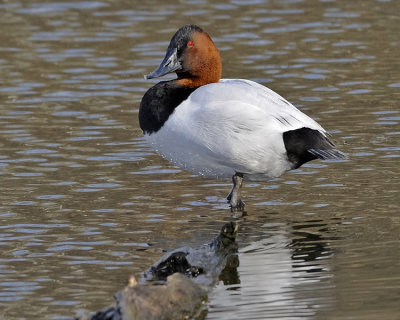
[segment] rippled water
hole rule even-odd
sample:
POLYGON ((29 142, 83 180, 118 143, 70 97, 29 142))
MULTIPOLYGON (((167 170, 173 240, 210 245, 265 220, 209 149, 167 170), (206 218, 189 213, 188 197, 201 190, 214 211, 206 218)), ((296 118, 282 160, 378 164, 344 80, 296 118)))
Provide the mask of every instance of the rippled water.
POLYGON ((244 194, 249 215, 242 220, 238 238, 240 266, 227 279, 222 279, 210 296, 207 319, 400 319, 400 309, 399 125, 400 119, 399 1, 335 1, 331 0, 241 1, 220 2, 197 0, 184 2, 148 1, 3 1, 0 5, 0 288, 0 319, 70 319, 77 309, 97 310, 112 303, 114 293, 123 287, 129 275, 143 272, 166 251, 186 244, 196 246, 208 242, 231 217, 225 201, 231 182, 204 179, 175 168, 155 154, 143 141, 137 118, 138 107, 143 93, 153 84, 142 77, 158 65, 175 30, 185 23, 198 23, 212 35, 221 52, 225 78, 248 78, 259 82, 280 93, 327 128, 341 149, 350 155, 350 161, 337 163, 315 161, 274 181, 246 184, 244 194))

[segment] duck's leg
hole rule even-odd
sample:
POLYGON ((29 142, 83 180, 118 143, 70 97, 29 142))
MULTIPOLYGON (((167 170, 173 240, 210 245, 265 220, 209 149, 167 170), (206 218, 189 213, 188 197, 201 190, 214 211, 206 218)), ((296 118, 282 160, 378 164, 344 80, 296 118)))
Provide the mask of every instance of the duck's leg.
POLYGON ((245 203, 241 200, 241 190, 243 178, 243 174, 238 172, 232 177, 233 185, 233 187, 227 198, 231 208, 231 212, 244 212, 245 203))

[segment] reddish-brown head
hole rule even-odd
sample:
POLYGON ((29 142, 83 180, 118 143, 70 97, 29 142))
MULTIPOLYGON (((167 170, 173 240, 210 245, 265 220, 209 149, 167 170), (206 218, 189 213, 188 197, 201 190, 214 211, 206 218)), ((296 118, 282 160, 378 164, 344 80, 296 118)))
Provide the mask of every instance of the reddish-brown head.
POLYGON ((192 88, 219 81, 221 77, 222 69, 222 65, 220 55, 218 50, 208 34, 199 27, 194 25, 188 25, 179 29, 173 37, 167 50, 166 56, 158 68, 153 72, 147 76, 148 79, 162 76, 168 73, 176 72, 179 84, 192 88))

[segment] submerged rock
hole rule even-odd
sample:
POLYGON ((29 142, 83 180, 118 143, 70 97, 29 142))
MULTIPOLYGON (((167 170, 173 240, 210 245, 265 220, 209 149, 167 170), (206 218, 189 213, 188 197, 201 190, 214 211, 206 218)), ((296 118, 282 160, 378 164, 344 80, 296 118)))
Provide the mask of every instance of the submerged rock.
POLYGON ((206 312, 205 303, 208 293, 224 272, 229 273, 236 269, 238 262, 236 254, 238 249, 235 240, 238 230, 238 225, 232 222, 224 225, 219 235, 209 244, 196 248, 184 247, 173 251, 167 254, 146 271, 138 284, 135 278, 131 277, 128 286, 116 294, 116 306, 104 309, 85 319, 96 320, 167 320, 186 319, 193 318, 197 319, 205 317, 206 312))

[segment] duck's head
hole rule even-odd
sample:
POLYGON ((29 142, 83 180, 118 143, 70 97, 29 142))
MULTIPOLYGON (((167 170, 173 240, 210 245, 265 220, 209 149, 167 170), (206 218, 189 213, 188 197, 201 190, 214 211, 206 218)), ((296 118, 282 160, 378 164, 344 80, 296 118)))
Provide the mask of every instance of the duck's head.
POLYGON ((222 66, 219 52, 208 34, 199 27, 194 25, 186 25, 179 29, 172 38, 167 50, 166 55, 158 68, 154 71, 146 76, 147 79, 160 77, 169 73, 175 72, 178 77, 177 82, 182 85, 192 88, 211 83, 220 81, 222 70, 222 66))

